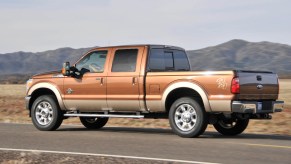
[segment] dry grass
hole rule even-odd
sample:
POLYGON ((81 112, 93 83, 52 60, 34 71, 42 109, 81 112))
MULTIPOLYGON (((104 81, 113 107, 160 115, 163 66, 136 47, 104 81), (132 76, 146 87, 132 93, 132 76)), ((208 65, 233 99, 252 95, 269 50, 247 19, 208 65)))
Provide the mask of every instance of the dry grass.
MULTIPOLYGON (((273 114, 273 120, 252 120, 246 131, 250 133, 257 133, 280 134, 284 134, 291 135, 291 79, 284 79, 280 81, 280 100, 285 101, 285 110, 280 113, 273 114)), ((25 108, 24 100, 25 92, 25 85, 0 85, 0 122, 10 122, 23 123, 32 122, 28 116, 28 112, 25 108)), ((169 124, 167 119, 121 119, 110 119, 108 126, 116 126, 137 127, 160 128, 170 128, 169 124)), ((64 123, 69 124, 79 124, 79 120, 76 118, 71 118, 64 121, 64 123)), ((214 130, 212 126, 209 126, 207 130, 212 131, 214 130)))
POLYGON ((31 120, 28 116, 28 112, 25 108, 25 101, 24 103, 25 91, 26 89, 24 85, 0 85, 0 121, 3 122, 27 122, 31 120))
POLYGON ((287 109, 291 109, 291 79, 282 79, 279 81, 280 85, 280 92, 279 99, 285 101, 285 106, 287 109))
POLYGON ((283 100, 285 103, 285 108, 283 112, 279 113, 273 114, 273 119, 271 120, 253 120, 251 121, 251 125, 247 127, 247 132, 266 133, 282 134, 286 134, 291 135, 291 79, 281 79, 280 82, 280 91, 279 100, 283 100))

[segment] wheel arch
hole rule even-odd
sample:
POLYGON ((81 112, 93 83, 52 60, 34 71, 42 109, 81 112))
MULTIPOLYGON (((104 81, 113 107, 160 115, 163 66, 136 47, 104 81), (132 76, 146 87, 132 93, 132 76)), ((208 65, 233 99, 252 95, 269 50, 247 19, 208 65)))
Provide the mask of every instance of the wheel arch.
POLYGON ((167 88, 164 92, 162 98, 162 106, 165 107, 166 111, 168 111, 175 100, 182 97, 196 97, 196 98, 201 104, 204 108, 206 112, 211 112, 211 108, 209 102, 207 94, 205 92, 202 87, 201 87, 197 84, 190 82, 176 82, 167 87, 167 88))
POLYGON ((62 98, 62 97, 59 90, 54 84, 42 82, 43 83, 38 83, 32 86, 29 90, 27 94, 31 96, 31 98, 29 102, 29 109, 31 110, 33 102, 37 99, 37 97, 44 95, 52 95, 56 97, 57 101, 58 104, 61 110, 64 110, 65 108, 62 98))

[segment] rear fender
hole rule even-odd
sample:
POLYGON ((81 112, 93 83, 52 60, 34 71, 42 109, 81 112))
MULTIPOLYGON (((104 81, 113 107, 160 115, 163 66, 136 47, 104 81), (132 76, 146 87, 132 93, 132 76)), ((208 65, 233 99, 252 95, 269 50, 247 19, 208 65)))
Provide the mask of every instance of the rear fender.
POLYGON ((174 89, 181 88, 188 88, 193 90, 197 92, 201 96, 204 106, 206 112, 210 112, 212 111, 209 103, 208 97, 204 90, 198 85, 194 83, 188 82, 176 82, 167 87, 167 88, 164 92, 162 98, 162 104, 164 108, 166 104, 166 99, 170 92, 174 90, 174 89))

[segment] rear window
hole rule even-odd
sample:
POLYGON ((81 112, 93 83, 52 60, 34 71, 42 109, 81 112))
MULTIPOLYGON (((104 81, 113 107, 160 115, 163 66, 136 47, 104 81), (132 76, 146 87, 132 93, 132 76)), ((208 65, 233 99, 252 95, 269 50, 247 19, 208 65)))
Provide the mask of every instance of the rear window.
POLYGON ((185 52, 181 50, 176 50, 158 49, 151 49, 150 54, 148 65, 148 70, 153 72, 166 71, 189 71, 190 69, 189 63, 185 52))

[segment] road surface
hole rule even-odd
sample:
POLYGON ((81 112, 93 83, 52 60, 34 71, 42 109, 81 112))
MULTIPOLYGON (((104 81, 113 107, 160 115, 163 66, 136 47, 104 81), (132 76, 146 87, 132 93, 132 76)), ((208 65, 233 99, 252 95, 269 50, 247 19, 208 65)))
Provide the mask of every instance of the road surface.
MULTIPOLYGON (((32 124, 18 124, 0 123, 0 159, 6 158, 11 153, 29 152, 40 153, 50 157, 56 154, 62 154, 62 156, 74 155, 78 157, 84 156, 101 157, 113 159, 135 160, 135 162, 139 160, 149 163, 156 163, 160 162, 173 163, 244 163, 270 163, 291 164, 291 136, 270 135, 256 134, 244 134, 233 137, 226 137, 214 132, 207 132, 198 138, 182 138, 174 134, 168 129, 133 128, 115 127, 106 127, 100 130, 87 130, 81 126, 63 125, 56 131, 48 132, 39 131, 34 128, 32 124)), ((129 160, 124 163, 131 163, 129 160)))

